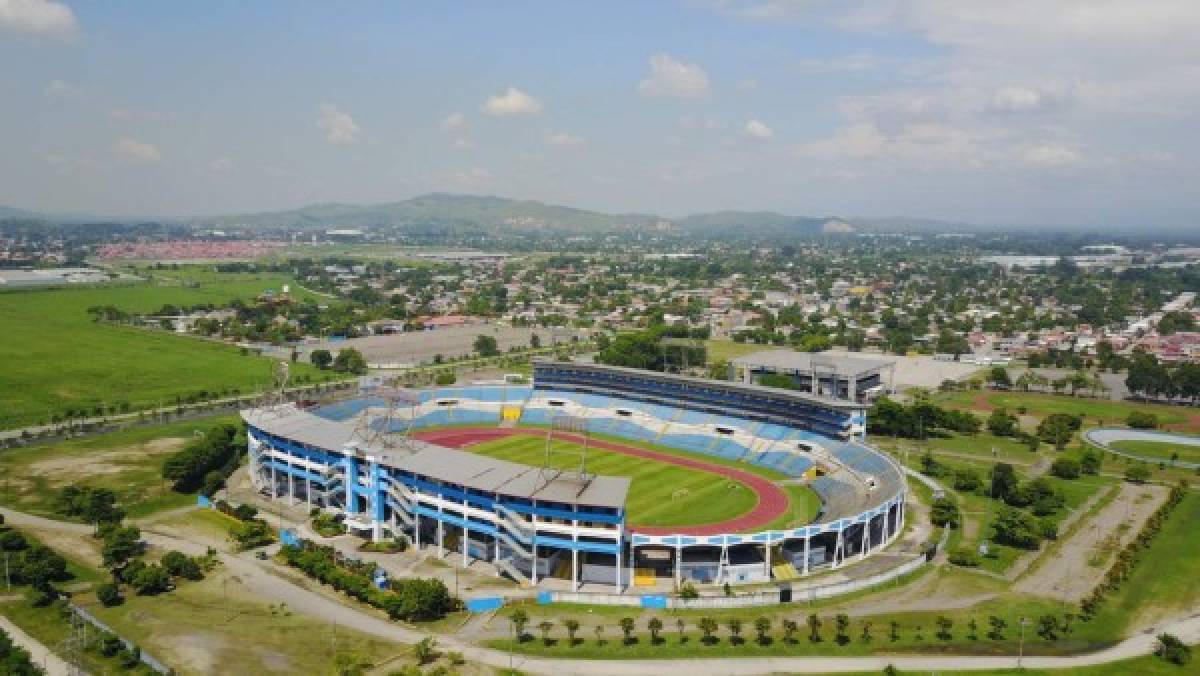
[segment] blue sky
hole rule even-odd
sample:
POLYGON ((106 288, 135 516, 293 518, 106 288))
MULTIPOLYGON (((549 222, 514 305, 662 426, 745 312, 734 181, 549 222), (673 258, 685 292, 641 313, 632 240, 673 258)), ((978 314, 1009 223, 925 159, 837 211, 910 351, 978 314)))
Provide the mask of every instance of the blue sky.
POLYGON ((288 208, 316 202, 384 202, 436 190, 538 199, 607 211, 648 211, 670 215, 717 209, 768 209, 811 215, 930 217, 983 223, 1091 227, 1200 227, 1196 184, 1200 146, 1200 4, 1191 0, 1013 0, 1003 3, 968 0, 696 0, 680 2, 351 3, 285 2, 135 2, 0 0, 0 204, 58 212, 177 216, 288 208))

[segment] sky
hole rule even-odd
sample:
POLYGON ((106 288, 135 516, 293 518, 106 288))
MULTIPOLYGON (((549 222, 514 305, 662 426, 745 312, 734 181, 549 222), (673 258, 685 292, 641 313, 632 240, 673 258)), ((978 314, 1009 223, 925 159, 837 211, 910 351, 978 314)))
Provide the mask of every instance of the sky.
POLYGON ((933 218, 996 225, 1039 225, 1134 232, 1147 228, 1200 229, 1200 0, 720 0, 556 2, 173 2, 122 0, 0 0, 0 204, 55 213, 175 217, 271 210, 324 202, 379 203, 437 191, 525 198, 611 212, 639 211, 673 216, 720 209, 770 210, 813 216, 933 218))

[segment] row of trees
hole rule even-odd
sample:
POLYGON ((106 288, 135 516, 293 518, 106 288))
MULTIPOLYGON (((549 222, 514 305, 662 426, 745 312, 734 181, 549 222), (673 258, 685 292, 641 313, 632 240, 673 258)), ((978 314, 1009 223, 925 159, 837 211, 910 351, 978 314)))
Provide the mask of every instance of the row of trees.
POLYGON ((1085 619, 1091 619, 1098 611, 1107 597, 1118 590, 1129 578, 1154 539, 1166 523, 1171 513, 1182 501, 1186 495, 1189 487, 1181 481, 1171 489, 1166 502, 1162 505, 1149 517, 1136 537, 1119 552, 1104 577, 1093 590, 1090 595, 1081 601, 1081 611, 1085 619))
MULTIPOLYGON (((688 643, 688 630, 700 632, 702 644, 711 645, 719 641, 717 633, 724 626, 732 645, 744 645, 747 630, 753 631, 754 641, 761 646, 773 645, 777 636, 787 645, 799 644, 802 636, 813 644, 827 641, 827 627, 832 624, 834 644, 845 646, 856 640, 869 645, 876 637, 875 628, 884 623, 869 618, 860 620, 854 628, 848 615, 839 613, 829 620, 811 612, 802 622, 785 617, 776 624, 770 617, 760 616, 749 622, 738 616, 727 617, 723 623, 712 617, 698 617, 690 628, 683 617, 676 617, 671 628, 661 618, 652 616, 645 620, 644 627, 652 645, 660 645, 666 642, 663 634, 673 629, 680 644, 688 643)), ((1068 612, 1060 616, 1048 612, 1036 619, 1037 634, 1048 642, 1072 633, 1075 615, 1068 612)), ((518 606, 509 613, 508 618, 514 634, 519 642, 533 641, 534 636, 527 632, 531 618, 524 608, 518 606)), ((945 642, 954 640, 955 619, 940 614, 932 620, 933 637, 945 642)), ((1005 617, 990 615, 983 636, 993 641, 1006 641, 1009 622, 1005 617)), ((638 622, 632 617, 622 617, 615 623, 624 645, 629 646, 638 643, 638 622)), ((572 647, 584 643, 578 635, 582 624, 572 617, 561 621, 567 636, 567 645, 572 647)), ((550 646, 556 643, 551 634, 557 624, 545 618, 534 626, 540 634, 543 645, 550 646)), ((963 624, 967 640, 977 641, 985 628, 972 616, 963 624)), ((891 643, 900 642, 902 626, 897 620, 886 623, 886 638, 891 643)), ((925 640, 925 627, 915 624, 911 629, 911 640, 918 643, 925 640)), ((606 642, 603 624, 593 625, 596 643, 603 646, 606 642)))
POLYGON ((163 478, 173 481, 173 489, 179 492, 189 493, 198 490, 209 497, 222 487, 226 478, 236 469, 247 444, 245 432, 235 424, 223 424, 212 427, 201 437, 194 440, 168 458, 164 464, 162 472, 163 478))
POLYGON ((1136 396, 1169 399, 1181 398, 1188 399, 1194 404, 1200 399, 1200 364, 1185 362, 1172 366, 1161 363, 1153 355, 1138 353, 1131 360, 1125 383, 1130 392, 1136 396))
POLYGON ((335 357, 328 349, 318 349, 311 352, 309 356, 311 363, 318 368, 324 370, 331 369, 336 372, 360 375, 367 373, 368 367, 365 359, 361 352, 354 348, 342 348, 335 357))
POLYGON ((377 588, 373 583, 375 563, 353 565, 340 561, 333 547, 323 546, 304 540, 299 546, 285 545, 281 552, 286 563, 323 583, 386 612, 392 619, 408 621, 429 621, 438 619, 459 606, 459 601, 451 595, 444 584, 436 578, 415 578, 391 581, 388 589, 377 588))
POLYGON ((905 405, 884 396, 874 404, 867 415, 869 433, 915 439, 922 439, 949 431, 970 435, 977 434, 982 426, 979 418, 968 412, 956 411, 938 406, 926 400, 919 400, 910 405, 905 405))

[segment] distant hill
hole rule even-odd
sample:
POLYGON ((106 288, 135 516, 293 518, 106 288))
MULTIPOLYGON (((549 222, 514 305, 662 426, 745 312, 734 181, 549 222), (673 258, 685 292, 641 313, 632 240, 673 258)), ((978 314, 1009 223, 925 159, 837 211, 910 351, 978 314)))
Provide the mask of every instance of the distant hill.
POLYGON ((586 231, 609 231, 647 227, 658 219, 651 214, 609 214, 527 200, 515 200, 497 197, 433 193, 397 202, 361 206, 342 204, 317 204, 294 210, 222 216, 197 220, 201 224, 233 228, 242 227, 342 228, 387 226, 417 229, 424 227, 478 229, 499 227, 513 230, 586 231))
POLYGON ((812 234, 826 232, 852 232, 853 228, 846 229, 839 227, 831 229, 827 227, 830 223, 839 222, 835 219, 785 215, 777 212, 763 211, 748 212, 744 211, 721 211, 695 214, 680 219, 676 224, 680 229, 698 234, 708 235, 725 233, 735 230, 757 234, 785 235, 790 234, 812 234))

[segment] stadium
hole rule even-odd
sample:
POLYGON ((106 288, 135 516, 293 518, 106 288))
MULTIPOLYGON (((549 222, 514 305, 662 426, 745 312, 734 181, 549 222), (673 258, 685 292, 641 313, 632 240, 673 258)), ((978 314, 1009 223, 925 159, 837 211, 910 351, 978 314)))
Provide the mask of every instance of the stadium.
POLYGON ((356 398, 324 405, 283 404, 244 411, 253 484, 263 495, 340 514, 350 531, 375 541, 405 535, 418 547, 433 547, 450 563, 486 562, 517 582, 574 591, 586 586, 616 591, 677 588, 684 583, 741 585, 798 579, 868 557, 893 541, 902 531, 907 490, 902 471, 890 458, 863 443, 866 422, 864 404, 796 391, 601 365, 536 360, 532 385, 461 386, 421 390, 369 388, 356 398))

